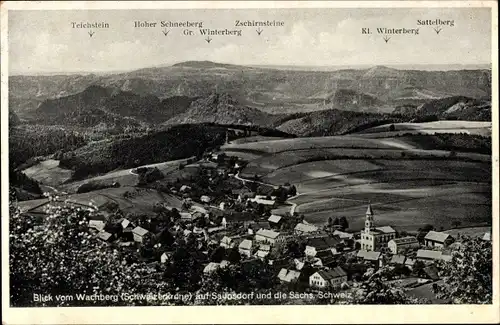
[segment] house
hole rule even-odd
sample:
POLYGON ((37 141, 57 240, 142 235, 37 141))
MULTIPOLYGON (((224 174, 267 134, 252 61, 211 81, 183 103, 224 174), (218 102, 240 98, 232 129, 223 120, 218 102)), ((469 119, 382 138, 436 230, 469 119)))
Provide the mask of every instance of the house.
POLYGON ((311 275, 309 279, 309 286, 316 288, 339 287, 342 283, 347 282, 347 274, 341 267, 337 267, 329 270, 320 270, 311 275))
POLYGON ((427 278, 432 279, 430 280, 436 281, 440 279, 440 278, 438 274, 438 270, 436 266, 434 265, 430 265, 426 267, 423 270, 427 278))
POLYGON ((300 272, 293 270, 289 270, 285 268, 282 268, 278 274, 278 279, 282 282, 288 283, 292 283, 297 282, 300 276, 300 272))
POLYGON ((183 231, 183 235, 186 237, 187 237, 192 234, 192 231, 188 229, 184 229, 183 231))
POLYGON ((118 220, 118 224, 120 224, 123 229, 124 229, 130 226, 131 224, 131 223, 128 219, 124 218, 122 218, 118 220))
POLYGON ((487 232, 483 235, 482 240, 485 241, 491 241, 491 232, 487 232))
POLYGON ((374 214, 371 205, 368 205, 365 217, 365 229, 361 233, 361 240, 360 242, 362 250, 371 251, 376 251, 385 246, 386 246, 389 241, 396 238, 396 232, 393 228, 389 226, 375 227, 374 222, 374 214))
POLYGON ((325 250, 317 253, 313 259, 313 265, 316 266, 320 267, 329 266, 335 262, 335 256, 332 252, 331 250, 325 250))
POLYGON ((309 257, 314 257, 319 252, 328 251, 331 253, 336 254, 342 250, 342 246, 340 238, 336 236, 331 237, 329 236, 325 236, 321 237, 317 237, 311 238, 307 241, 305 251, 305 255, 309 257))
POLYGON ((211 198, 209 196, 203 195, 200 197, 200 201, 204 203, 209 203, 211 202, 211 198))
POLYGON ((420 245, 416 237, 410 236, 405 237, 392 239, 389 241, 387 245, 392 254, 398 254, 404 251, 411 249, 418 248, 420 245))
POLYGON ((258 242, 263 242, 268 243, 271 245, 279 245, 283 243, 284 243, 284 236, 283 236, 279 234, 281 233, 266 229, 259 229, 255 235, 255 240, 258 242))
POLYGON ((192 189, 191 188, 191 187, 187 185, 182 185, 180 188, 180 192, 186 192, 192 189))
POLYGON ((248 234, 252 235, 256 233, 258 230, 263 229, 272 229, 267 221, 257 221, 259 222, 251 221, 253 222, 249 222, 248 229, 248 234))
POLYGON ((136 226, 132 231, 134 241, 139 242, 143 242, 143 241, 145 237, 149 232, 145 229, 139 226, 136 226))
POLYGON ((207 275, 213 273, 219 269, 220 267, 220 263, 210 262, 210 263, 206 265, 203 271, 203 273, 207 275))
POLYGON ((445 253, 444 255, 442 251, 437 251, 422 249, 421 249, 417 251, 417 255, 415 259, 427 262, 441 260, 447 262, 447 261, 451 261, 451 255, 446 255, 445 253))
POLYGON ((160 260, 160 262, 163 264, 169 261, 172 255, 172 253, 169 253, 165 252, 161 255, 160 260))
POLYGON ((253 243, 251 240, 246 239, 242 241, 238 247, 238 252, 239 250, 240 255, 250 257, 252 253, 252 249, 253 243))
POLYGON ((429 231, 425 237, 424 238, 425 245, 428 247, 446 247, 454 242, 454 238, 449 234, 443 232, 429 231))
POLYGON ((232 248, 234 245, 233 239, 227 236, 224 236, 221 241, 219 245, 225 248, 232 248))
POLYGON ((283 221, 283 217, 281 216, 272 214, 268 219, 268 221, 271 226, 271 227, 278 228, 280 227, 283 221))
POLYGON ((105 222, 101 220, 89 220, 89 228, 92 228, 97 230, 100 231, 104 230, 105 226, 105 222))
POLYGON ((415 263, 415 259, 407 258, 406 258, 404 266, 405 265, 408 269, 413 270, 413 267, 415 263))
POLYGON ((403 255, 393 255, 390 260, 389 264, 394 265, 405 265, 405 263, 406 257, 403 255))
POLYGON ((303 223, 299 223, 295 226, 294 230, 294 233, 297 235, 301 235, 314 233, 318 231, 319 230, 318 227, 314 226, 314 225, 303 223))
POLYGON ((369 263, 376 267, 381 267, 382 265, 382 256, 380 252, 368 251, 364 250, 360 250, 357 255, 357 258, 369 263))
POLYGON ((108 232, 104 231, 102 231, 97 234, 97 238, 101 239, 102 240, 107 242, 112 240, 112 234, 108 232))
POLYGON ((193 217, 191 213, 189 212, 180 212, 179 215, 180 213, 181 220, 186 221, 191 221, 193 217))
POLYGON ((265 244, 261 244, 263 245, 260 245, 258 250, 255 255, 257 257, 261 259, 262 259, 268 255, 269 255, 271 249, 270 245, 265 244))
POLYGON ((334 236, 338 236, 340 239, 345 240, 352 240, 354 238, 354 234, 345 232, 339 230, 335 230, 333 233, 334 236))
POLYGON ((302 270, 305 264, 304 262, 299 260, 299 259, 296 258, 293 260, 296 270, 300 271, 301 270, 302 270))
POLYGON ((276 201, 271 199, 272 200, 267 199, 257 198, 252 198, 247 200, 250 202, 253 202, 257 204, 261 204, 267 206, 275 206, 276 201))

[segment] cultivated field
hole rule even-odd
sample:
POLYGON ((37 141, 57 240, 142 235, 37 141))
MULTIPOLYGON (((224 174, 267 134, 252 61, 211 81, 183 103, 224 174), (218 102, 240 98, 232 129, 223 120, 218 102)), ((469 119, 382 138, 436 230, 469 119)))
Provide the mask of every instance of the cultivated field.
POLYGON ((303 138, 256 142, 225 146, 229 152, 249 152, 253 157, 239 176, 250 178, 257 174, 263 182, 276 185, 281 185, 288 182, 296 186, 298 195, 288 201, 297 205, 294 212, 305 215, 307 221, 317 224, 325 224, 329 217, 347 216, 351 229, 358 230, 363 227, 366 207, 370 201, 375 211, 377 225, 391 225, 401 230, 415 230, 426 224, 431 224, 437 228, 449 229, 455 221, 460 221, 463 226, 491 223, 491 156, 476 153, 458 152, 452 155, 447 150, 423 150, 414 143, 397 138, 367 139, 350 137, 303 138))
MULTIPOLYGON (((90 178, 85 180, 74 182, 61 186, 61 189, 68 192, 74 192, 83 184, 91 182, 95 183, 104 182, 109 183, 118 182, 122 186, 133 186, 137 185, 138 179, 138 175, 133 171, 138 168, 127 169, 114 171, 106 174, 90 178)), ((186 163, 187 159, 180 159, 182 160, 177 160, 158 163, 142 166, 143 167, 158 168, 165 176, 176 171, 181 163, 186 163)))
POLYGON ((449 120, 447 121, 438 121, 419 123, 401 123, 387 124, 374 127, 358 132, 360 134, 370 134, 367 136, 380 137, 389 137, 407 133, 420 134, 451 133, 462 133, 486 136, 491 136, 492 128, 492 122, 461 121, 457 121, 449 120))
MULTIPOLYGON (((119 188, 112 188, 94 191, 89 193, 75 194, 60 198, 86 206, 91 205, 101 208, 109 204, 114 203, 118 204, 119 208, 126 214, 138 214, 155 215, 153 208, 154 204, 158 202, 163 202, 173 207, 179 208, 182 206, 182 202, 174 196, 168 195, 152 189, 147 189, 131 187, 123 187, 119 188)), ((19 207, 24 211, 31 209, 47 201, 46 198, 42 200, 36 200, 20 202, 19 207)), ((43 208, 39 208, 37 212, 43 213, 43 208)))
POLYGON ((29 177, 34 179, 39 182, 46 185, 53 186, 57 186, 67 181, 71 178, 73 172, 71 170, 65 169, 59 167, 59 160, 50 159, 41 162, 24 170, 23 169, 23 173, 29 177))

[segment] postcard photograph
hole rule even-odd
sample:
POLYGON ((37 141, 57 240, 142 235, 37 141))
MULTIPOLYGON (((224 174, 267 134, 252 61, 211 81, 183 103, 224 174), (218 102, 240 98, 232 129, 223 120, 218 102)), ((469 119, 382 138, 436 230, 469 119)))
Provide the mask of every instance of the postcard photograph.
POLYGON ((12 307, 58 307, 356 305, 490 305, 494 304, 494 240, 498 240, 493 199, 498 153, 492 144, 497 145, 498 108, 492 110, 496 69, 493 65, 493 4, 448 7, 254 8, 130 9, 8 10, 8 66, 2 65, 2 84, 9 76, 2 125, 2 143, 3 172, 8 172, 1 202, 8 216, 1 228, 8 250, 8 305, 12 307))

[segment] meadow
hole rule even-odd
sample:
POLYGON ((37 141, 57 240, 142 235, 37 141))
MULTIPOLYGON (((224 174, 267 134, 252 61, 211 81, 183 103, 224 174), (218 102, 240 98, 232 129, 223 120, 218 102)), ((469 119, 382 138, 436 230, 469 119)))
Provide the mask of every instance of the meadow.
POLYGON ((375 211, 377 225, 391 225, 400 230, 416 230, 426 224, 431 224, 437 229, 450 229, 457 220, 464 226, 472 226, 491 222, 491 155, 470 152, 453 152, 435 149, 429 145, 424 148, 419 141, 412 141, 411 135, 403 138, 365 139, 351 136, 337 137, 303 138, 255 142, 225 146, 230 152, 251 152, 253 157, 239 175, 252 178, 256 173, 263 182, 275 185, 281 185, 288 182, 296 186, 298 195, 288 201, 296 204, 295 213, 304 214, 307 221, 319 225, 326 223, 329 217, 346 217, 352 230, 358 230, 363 227, 367 203, 371 203, 375 211))

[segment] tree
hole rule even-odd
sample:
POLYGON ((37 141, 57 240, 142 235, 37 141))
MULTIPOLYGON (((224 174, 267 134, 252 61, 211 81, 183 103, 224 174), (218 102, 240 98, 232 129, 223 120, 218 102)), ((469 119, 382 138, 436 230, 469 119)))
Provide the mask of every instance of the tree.
POLYGON ((461 246, 457 246, 452 253, 452 259, 449 263, 443 262, 439 264, 443 275, 444 284, 436 286, 435 291, 439 298, 448 299, 457 304, 491 304, 493 292, 492 287, 493 264, 492 261, 492 247, 491 242, 485 241, 478 238, 472 238, 463 236, 461 246))
POLYGON ((338 218, 335 218, 333 222, 334 227, 335 226, 340 224, 340 222, 338 218))
POLYGON ((153 290, 158 291, 166 288, 164 283, 159 283, 154 274, 143 264, 133 262, 129 264, 130 256, 125 251, 121 251, 99 240, 93 233, 89 232, 88 221, 98 212, 94 207, 82 208, 63 203, 55 203, 56 197, 49 197, 49 203, 46 211, 47 215, 42 222, 36 217, 22 214, 14 205, 10 204, 10 253, 9 257, 10 275, 10 297, 12 306, 59 306, 82 305, 107 305, 111 303, 119 305, 135 305, 134 301, 83 301, 75 299, 63 301, 37 302, 33 300, 33 293, 49 293, 53 295, 98 294, 119 295, 124 292, 131 294, 153 290))
POLYGON ((349 225, 347 220, 345 216, 342 216, 339 221, 339 226, 340 224, 341 228, 345 230, 345 229, 349 228, 349 225))
POLYGON ((332 227, 333 225, 333 220, 331 216, 328 218, 328 227, 332 227))

